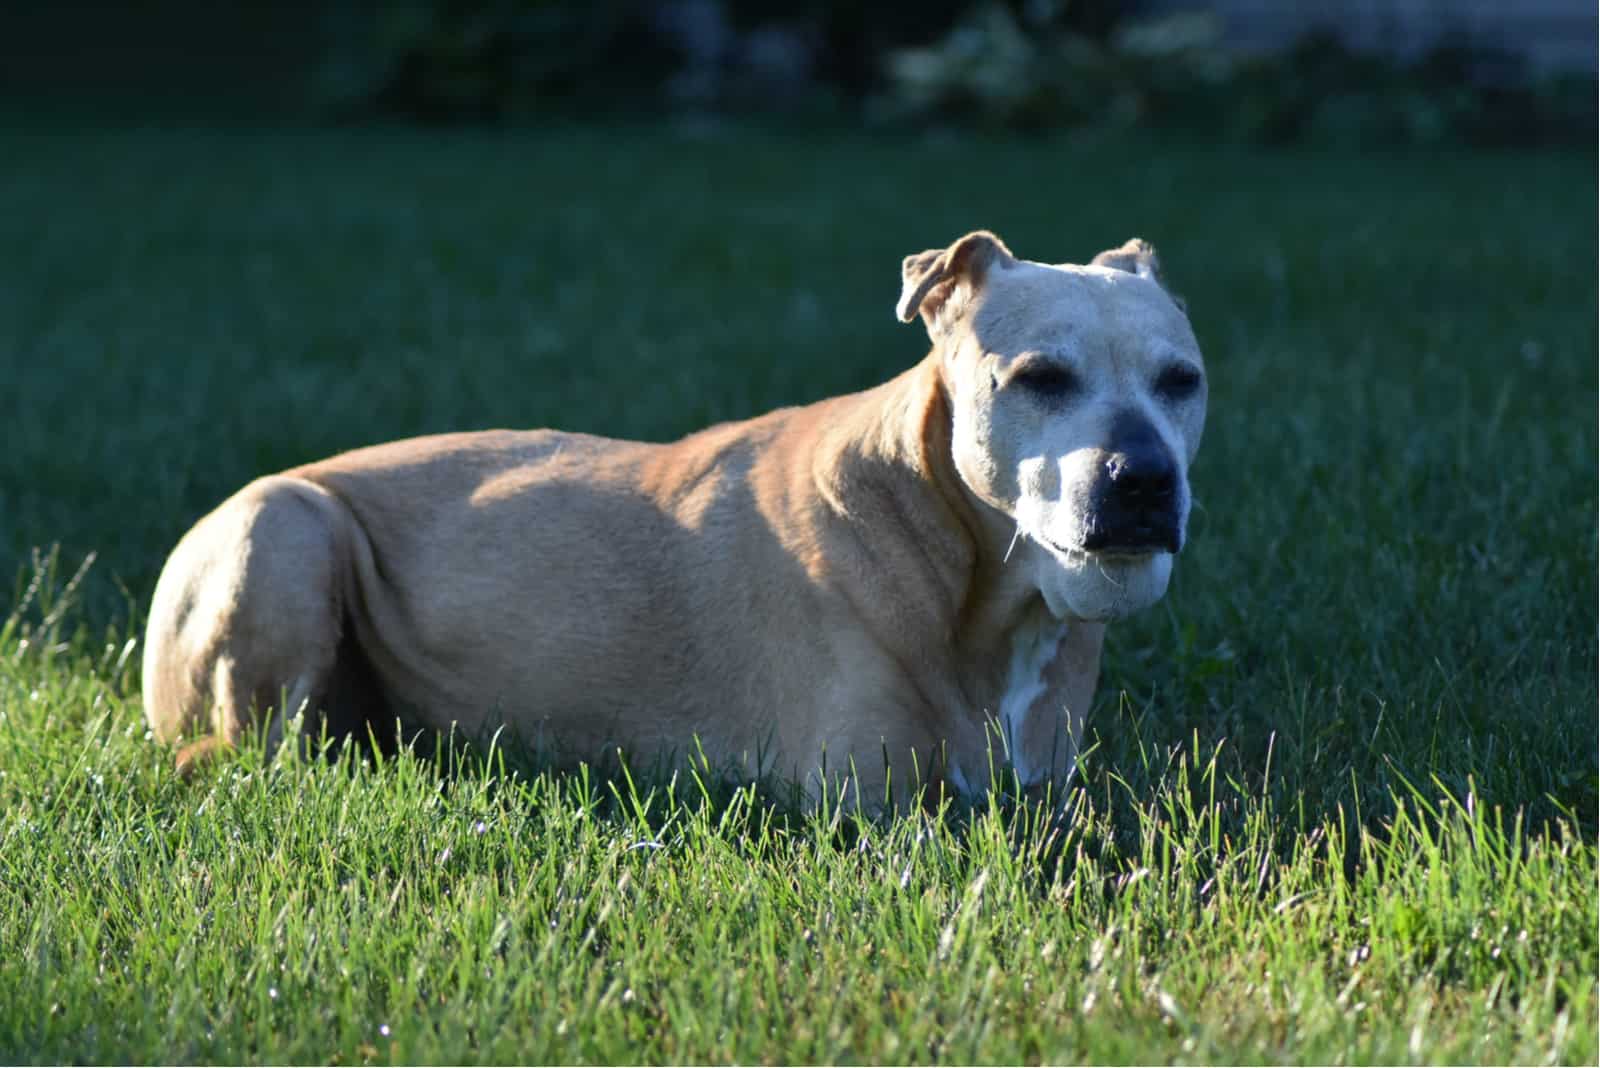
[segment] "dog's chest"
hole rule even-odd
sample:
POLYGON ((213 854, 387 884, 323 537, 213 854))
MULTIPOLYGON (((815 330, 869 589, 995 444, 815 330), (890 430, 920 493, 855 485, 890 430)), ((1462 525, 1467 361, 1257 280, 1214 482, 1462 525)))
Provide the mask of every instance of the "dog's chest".
POLYGON ((1047 771, 1051 754, 1034 753, 1041 731, 1033 719, 1047 714, 1035 708, 1047 690, 1049 669, 1067 635, 1067 624, 1040 613, 1029 618, 1010 635, 1009 656, 998 700, 998 715, 1009 758, 1022 782, 1031 782, 1047 771))

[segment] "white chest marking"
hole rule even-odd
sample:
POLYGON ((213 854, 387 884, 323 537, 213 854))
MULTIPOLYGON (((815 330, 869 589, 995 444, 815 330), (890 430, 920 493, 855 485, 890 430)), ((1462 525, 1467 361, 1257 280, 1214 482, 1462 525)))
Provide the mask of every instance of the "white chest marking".
POLYGON ((1018 627, 1011 637, 1011 652, 1005 684, 1000 701, 1000 719, 1011 763, 1020 780, 1025 784, 1034 782, 1047 772, 1051 753, 1030 754, 1023 745, 1030 709, 1046 689, 1044 674, 1066 634, 1067 624, 1041 614, 1018 627), (1031 757, 1039 757, 1038 767, 1031 757))

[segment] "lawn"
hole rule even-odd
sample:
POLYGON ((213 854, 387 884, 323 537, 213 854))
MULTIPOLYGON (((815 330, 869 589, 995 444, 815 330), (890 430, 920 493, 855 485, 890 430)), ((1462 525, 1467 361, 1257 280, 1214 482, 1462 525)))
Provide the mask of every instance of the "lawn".
POLYGON ((17 582, 0 611, 0 1061, 1594 1062, 1597 1056, 1596 219, 1594 155, 1258 152, 1110 137, 993 141, 689 128, 466 131, 51 127, 14 121, 0 130, 0 398, 0 574, 17 582), (163 556, 190 522, 252 476, 360 444, 446 429, 549 426, 652 439, 882 381, 923 355, 925 335, 893 321, 900 258, 983 225, 1027 258, 1081 260, 1136 233, 1157 243, 1209 359, 1212 413, 1197 467, 1191 541, 1161 606, 1113 629, 1090 730, 1096 745, 1058 815, 1011 797, 895 820, 789 809, 768 792, 711 782, 515 771, 493 752, 448 768, 429 760, 264 763, 256 749, 184 783, 144 730, 138 680, 140 621, 163 556))

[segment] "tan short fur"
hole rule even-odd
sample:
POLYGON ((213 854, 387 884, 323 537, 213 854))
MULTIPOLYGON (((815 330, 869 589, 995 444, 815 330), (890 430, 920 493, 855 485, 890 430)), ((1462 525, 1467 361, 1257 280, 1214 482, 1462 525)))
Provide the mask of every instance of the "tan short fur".
POLYGON ((710 428, 670 445, 644 444, 550 431, 461 433, 365 448, 253 482, 194 525, 167 561, 151 609, 144 661, 146 714, 158 738, 231 745, 278 708, 330 709, 356 719, 400 715, 415 725, 481 736, 504 724, 525 741, 572 759, 596 759, 620 746, 635 761, 703 752, 714 764, 819 785, 853 765, 862 800, 882 798, 886 776, 979 791, 1008 751, 1026 780, 1062 779, 1070 773, 1097 674, 1104 624, 1161 596, 1171 556, 1072 554, 1076 474, 1104 463, 1107 413, 1133 405, 1148 409, 1186 468, 1198 444, 1205 396, 1176 410, 1152 404, 1148 381, 1163 362, 1200 360, 1185 314, 1154 278, 1154 259, 1141 243, 1103 254, 1097 267, 1053 267, 1015 259, 994 236, 981 232, 905 261, 900 316, 925 319, 934 348, 922 362, 879 388, 710 428), (1073 363, 1087 393, 1063 412, 1027 405, 1003 384, 1009 367, 1042 351, 1073 363))

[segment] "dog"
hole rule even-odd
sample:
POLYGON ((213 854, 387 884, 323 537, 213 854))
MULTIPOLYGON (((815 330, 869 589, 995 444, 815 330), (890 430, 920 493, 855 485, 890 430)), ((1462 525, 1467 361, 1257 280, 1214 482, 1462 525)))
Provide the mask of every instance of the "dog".
POLYGON ((444 434, 364 448, 253 481, 196 524, 172 551, 155 589, 143 655, 143 692, 150 729, 162 741, 196 740, 178 754, 181 770, 261 729, 274 747, 295 713, 344 731, 396 724, 481 737, 503 728, 565 759, 702 760, 739 775, 778 775, 815 797, 840 791, 866 804, 929 789, 981 794, 1007 769, 1025 785, 1068 781, 1097 679, 1105 626, 1162 598, 1190 516, 1188 472, 1201 440, 1208 396, 1204 363, 1184 307, 1164 286, 1153 249, 1137 238, 1078 267, 1018 260, 994 233, 981 231, 904 259, 898 319, 924 322, 933 348, 919 364, 880 387, 706 429, 672 444, 646 444, 550 430, 444 434))

